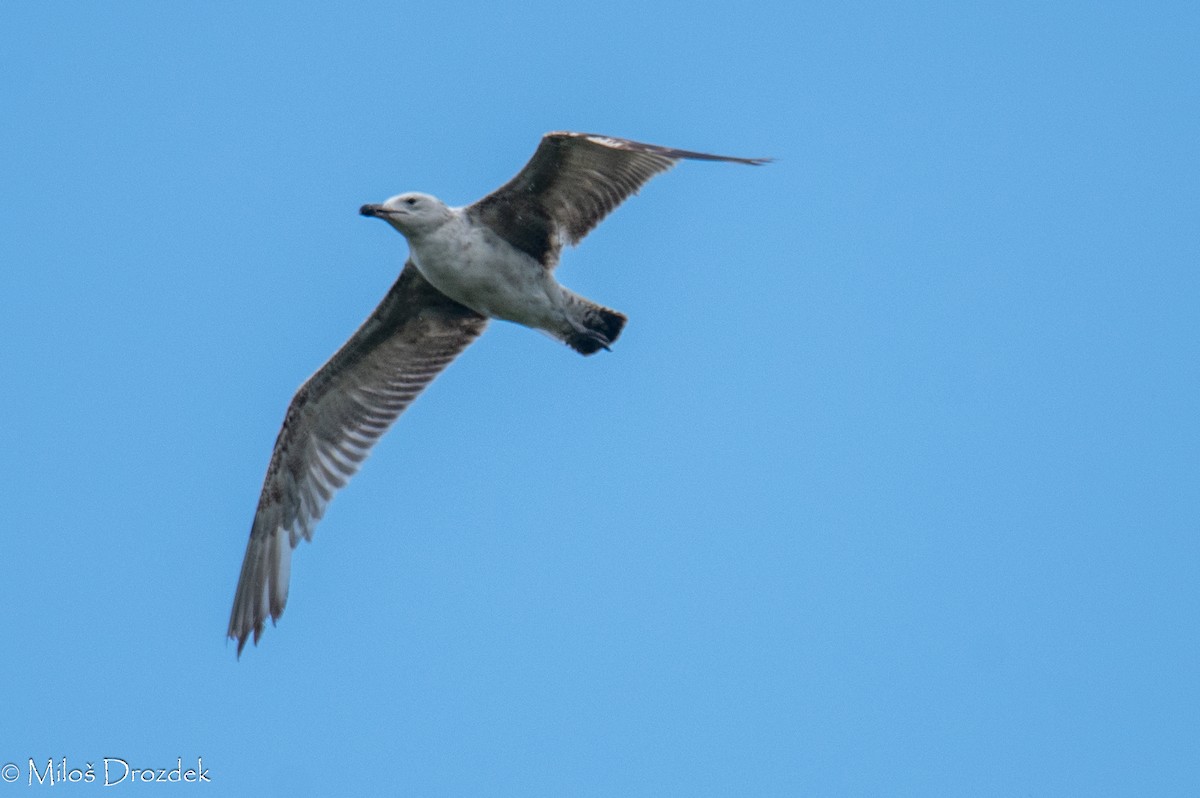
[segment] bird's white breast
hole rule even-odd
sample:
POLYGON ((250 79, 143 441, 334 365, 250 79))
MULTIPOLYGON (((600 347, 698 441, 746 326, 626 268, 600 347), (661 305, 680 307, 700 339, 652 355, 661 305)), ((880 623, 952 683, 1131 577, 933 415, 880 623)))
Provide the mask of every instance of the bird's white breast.
POLYGON ((514 248, 485 227, 472 225, 460 210, 456 209, 453 218, 432 232, 410 240, 410 248, 415 265, 432 285, 451 298, 484 315, 542 328, 553 326, 562 316, 562 291, 548 270, 527 254, 514 248))

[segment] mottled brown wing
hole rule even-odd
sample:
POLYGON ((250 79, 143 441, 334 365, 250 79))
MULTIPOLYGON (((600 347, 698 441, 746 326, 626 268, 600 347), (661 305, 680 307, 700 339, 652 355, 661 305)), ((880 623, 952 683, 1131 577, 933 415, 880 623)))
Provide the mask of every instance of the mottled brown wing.
POLYGON ((228 636, 237 639, 239 656, 251 633, 256 644, 269 616, 273 622, 282 614, 287 600, 291 552, 301 539, 309 540, 331 497, 355 473, 373 445, 422 390, 485 329, 487 319, 436 291, 409 262, 380 305, 339 351, 298 390, 289 407, 275 445, 252 526, 231 613, 228 636))
POLYGON ((468 213, 489 226, 512 245, 528 253, 550 268, 554 266, 563 243, 576 244, 614 209, 655 175, 668 169, 681 159, 720 161, 759 165, 771 160, 723 156, 664 147, 623 139, 587 133, 553 132, 545 135, 532 158, 512 180, 468 208, 468 213))

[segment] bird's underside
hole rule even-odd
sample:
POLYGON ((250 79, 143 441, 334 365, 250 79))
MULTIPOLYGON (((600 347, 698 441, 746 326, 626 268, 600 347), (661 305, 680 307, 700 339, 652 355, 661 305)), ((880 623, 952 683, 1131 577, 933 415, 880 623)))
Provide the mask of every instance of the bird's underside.
MULTIPOLYGON (((309 539, 333 495, 357 470, 376 441, 419 394, 466 347, 482 333, 489 316, 443 294, 410 259, 380 305, 346 343, 295 394, 288 409, 268 467, 237 586, 227 636, 237 640, 239 656, 249 638, 257 642, 269 617, 273 622, 282 614, 287 600, 291 552, 301 539, 309 539)), ((507 184, 462 211, 465 221, 551 271, 557 264, 562 245, 576 243, 647 180, 683 159, 762 164, 768 159, 737 158, 673 149, 605 136, 562 132, 547 134, 526 166, 507 184)), ((577 297, 600 311, 578 307, 581 330, 565 329, 559 337, 585 355, 609 346, 619 333, 626 317, 577 297)), ((363 214, 386 216, 386 206, 364 206, 363 214)), ((416 254, 415 236, 406 234, 416 254)))

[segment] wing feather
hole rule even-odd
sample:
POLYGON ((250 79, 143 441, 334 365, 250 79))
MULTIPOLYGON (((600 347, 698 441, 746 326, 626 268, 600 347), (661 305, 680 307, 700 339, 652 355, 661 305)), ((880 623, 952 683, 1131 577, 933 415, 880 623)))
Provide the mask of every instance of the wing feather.
POLYGON ((442 295, 409 262, 383 301, 343 347, 298 390, 288 409, 270 461, 252 527, 231 612, 228 636, 237 640, 239 656, 250 635, 257 644, 267 618, 278 619, 286 606, 292 549, 302 540, 308 540, 334 494, 353 476, 377 440, 416 397, 486 327, 486 318, 442 295))
POLYGON ((767 163, 769 159, 738 158, 664 147, 629 140, 586 133, 556 132, 546 134, 529 162, 516 176, 500 188, 466 209, 515 247, 533 256, 549 268, 555 267, 563 243, 576 244, 620 204, 653 177, 683 159, 722 161, 756 165, 767 163))

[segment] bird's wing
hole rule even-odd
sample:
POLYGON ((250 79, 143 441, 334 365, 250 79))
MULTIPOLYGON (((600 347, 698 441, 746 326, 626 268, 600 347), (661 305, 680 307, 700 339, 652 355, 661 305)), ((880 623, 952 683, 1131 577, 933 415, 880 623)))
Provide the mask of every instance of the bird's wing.
POLYGON ((301 539, 309 539, 333 494, 354 474, 372 446, 413 400, 486 327, 486 318, 446 297, 427 282, 410 262, 378 307, 341 349, 298 390, 288 409, 270 461, 250 535, 233 604, 227 636, 237 639, 239 655, 252 632, 256 644, 269 616, 274 622, 283 612, 287 599, 291 552, 301 539))
POLYGON ((502 187, 470 206, 467 210, 512 244, 550 267, 554 266, 562 243, 576 244, 614 209, 655 175, 668 169, 681 159, 720 161, 759 165, 770 160, 723 156, 664 147, 595 134, 564 132, 553 132, 545 135, 531 159, 518 174, 502 187))

